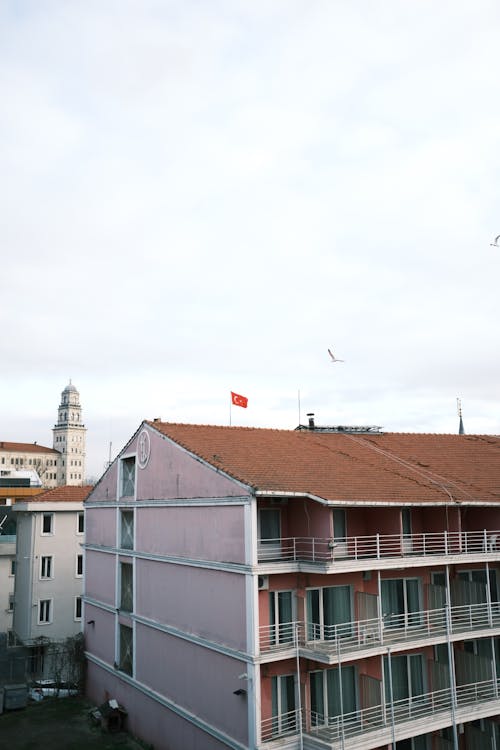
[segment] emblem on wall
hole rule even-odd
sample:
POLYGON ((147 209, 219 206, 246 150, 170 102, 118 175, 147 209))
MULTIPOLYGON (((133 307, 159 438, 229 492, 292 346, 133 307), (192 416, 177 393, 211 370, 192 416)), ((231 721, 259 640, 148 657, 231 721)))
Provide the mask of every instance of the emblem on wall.
POLYGON ((138 465, 140 469, 144 469, 147 465, 150 457, 150 437, 148 432, 144 428, 140 434, 138 440, 138 452, 137 457, 138 465))

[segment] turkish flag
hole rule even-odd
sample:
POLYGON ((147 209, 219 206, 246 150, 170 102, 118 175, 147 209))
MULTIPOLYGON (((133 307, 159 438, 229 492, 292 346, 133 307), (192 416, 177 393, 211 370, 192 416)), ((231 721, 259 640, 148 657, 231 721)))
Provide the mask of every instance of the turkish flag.
POLYGON ((248 398, 244 396, 231 392, 231 396, 232 404, 238 406, 245 408, 247 408, 248 402, 248 398))

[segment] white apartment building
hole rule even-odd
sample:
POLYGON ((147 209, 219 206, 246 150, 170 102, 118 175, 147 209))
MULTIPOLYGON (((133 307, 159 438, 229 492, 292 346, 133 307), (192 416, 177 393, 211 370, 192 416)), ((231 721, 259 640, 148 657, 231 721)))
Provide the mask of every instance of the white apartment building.
POLYGON ((87 486, 65 486, 55 488, 34 497, 17 502, 12 508, 17 521, 17 544, 15 570, 13 629, 17 639, 27 646, 35 646, 42 638, 52 642, 61 640, 81 632, 82 620, 82 598, 84 561, 83 556, 84 524, 83 502, 92 487, 87 486))

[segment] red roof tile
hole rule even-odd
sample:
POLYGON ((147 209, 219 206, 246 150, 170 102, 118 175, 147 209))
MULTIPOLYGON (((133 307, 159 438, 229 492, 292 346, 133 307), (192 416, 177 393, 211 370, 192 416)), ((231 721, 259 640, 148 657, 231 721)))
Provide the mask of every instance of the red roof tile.
POLYGON ((54 453, 59 454, 59 452, 53 448, 51 448, 33 443, 20 443, 16 442, 0 441, 0 452, 5 452, 16 453, 14 452, 23 453, 54 453))
POLYGON ((500 436, 473 435, 381 433, 357 434, 231 427, 148 422, 150 426, 214 466, 257 490, 311 494, 332 501, 354 501, 380 503, 500 502, 500 436))
POLYGON ((46 491, 33 497, 28 500, 30 503, 35 502, 81 502, 85 500, 93 488, 93 485, 77 486, 64 485, 46 491))

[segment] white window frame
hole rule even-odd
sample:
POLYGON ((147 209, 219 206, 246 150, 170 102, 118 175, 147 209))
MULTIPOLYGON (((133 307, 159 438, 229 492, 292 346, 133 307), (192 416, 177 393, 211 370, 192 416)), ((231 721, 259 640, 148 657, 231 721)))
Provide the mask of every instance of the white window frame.
POLYGON ((85 525, 84 512, 82 511, 77 513, 77 529, 76 531, 77 535, 84 535, 85 531, 85 525), (82 530, 80 530, 80 519, 82 522, 82 530))
POLYGON ((39 599, 38 602, 37 613, 38 611, 37 625, 47 625, 52 623, 53 619, 53 598, 47 598, 45 599, 39 599), (46 605, 48 602, 48 619, 41 619, 42 613, 43 615, 42 609, 46 609, 47 607, 42 607, 42 605, 46 605))
POLYGON ((41 522, 41 536, 54 536, 55 518, 55 514, 52 512, 43 512, 41 522), (44 518, 51 516, 51 526, 50 531, 44 531, 44 518))
POLYGON ((40 580, 52 580, 54 577, 54 555, 40 555, 40 567, 39 576, 40 580), (47 566, 48 568, 48 575, 47 572, 47 566))
POLYGON ((130 498, 135 500, 136 496, 137 480, 137 463, 136 454, 124 456, 120 459, 118 477, 118 490, 119 488, 118 497, 121 498, 130 498), (133 466, 133 480, 129 477, 124 480, 124 471, 126 467, 133 466), (128 483, 133 481, 133 492, 131 493, 128 492, 128 483), (127 487, 127 493, 124 492, 125 487, 127 487))
POLYGON ((77 553, 76 557, 75 572, 75 577, 79 578, 83 578, 84 562, 83 553, 77 553), (81 559, 81 571, 79 574, 78 570, 79 564, 79 559, 81 559))
POLYGON ((133 677, 135 673, 135 636, 134 627, 131 625, 126 625, 122 623, 118 623, 118 632, 116 641, 117 645, 116 663, 117 667, 120 671, 133 677), (125 659, 122 659, 122 636, 125 629, 129 631, 131 636, 130 641, 130 648, 129 653, 131 665, 130 671, 123 669, 125 659))
POLYGON ((81 595, 79 596, 75 596, 74 603, 74 620, 78 622, 82 620, 83 614, 83 599, 81 595), (78 601, 80 604, 80 614, 79 616, 77 612, 78 608, 78 601))
POLYGON ((15 603, 14 592, 10 592, 8 595, 8 606, 6 611, 9 613, 13 613, 15 603))
POLYGON ((118 531, 119 535, 118 546, 122 549, 133 550, 135 545, 135 516, 133 508, 124 508, 119 511, 119 527, 118 531), (131 516, 132 520, 131 529, 129 523, 125 522, 125 525, 128 527, 126 531, 131 530, 131 544, 126 546, 125 547, 124 542, 125 534, 123 533, 124 525, 125 513, 129 517, 131 516))
POLYGON ((11 558, 10 561, 10 568, 9 577, 15 577, 16 561, 16 559, 15 558, 11 558))

